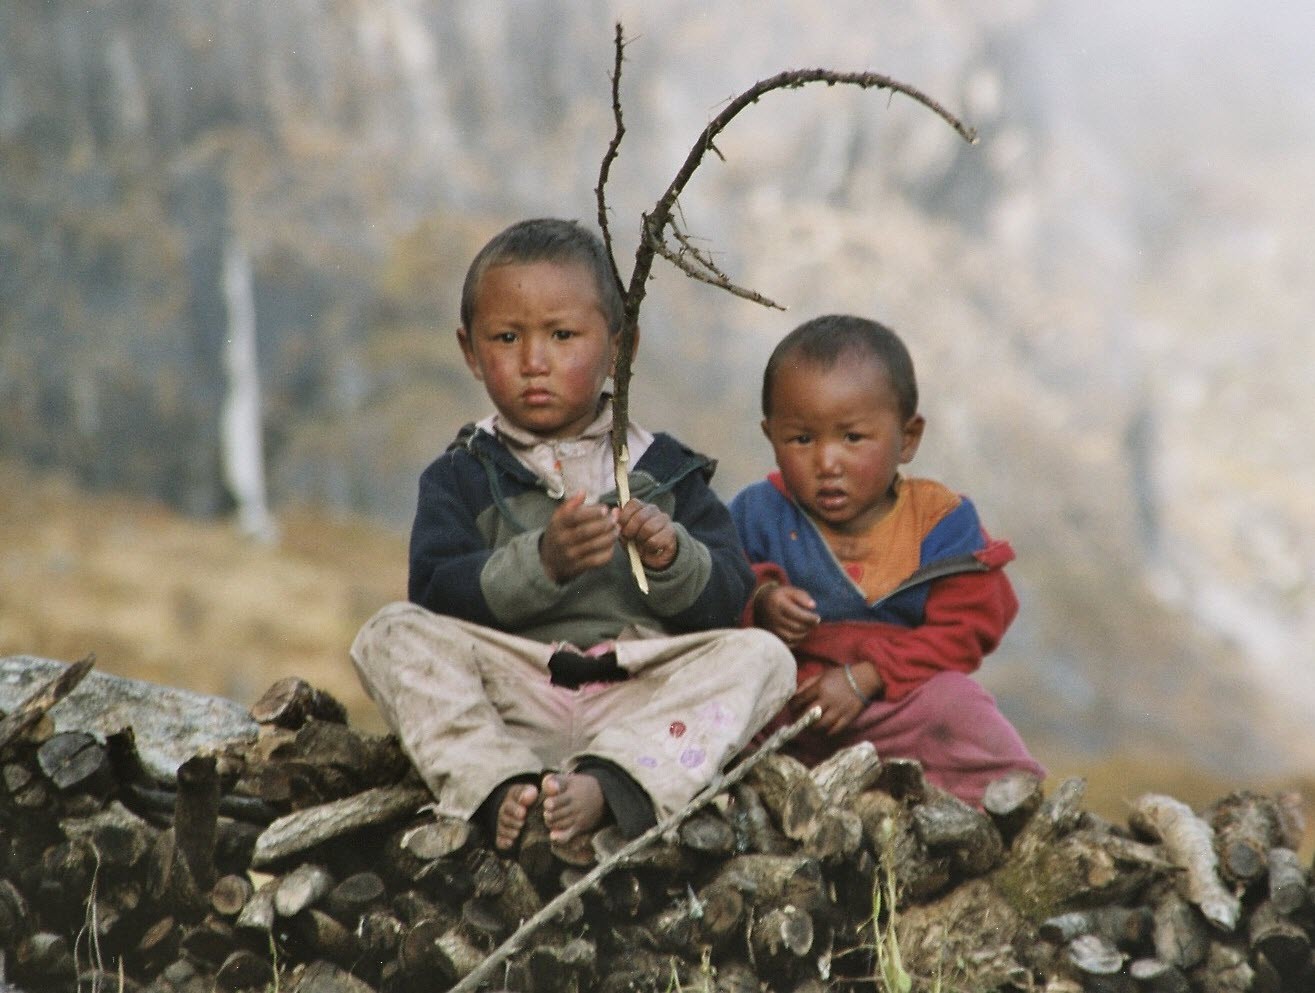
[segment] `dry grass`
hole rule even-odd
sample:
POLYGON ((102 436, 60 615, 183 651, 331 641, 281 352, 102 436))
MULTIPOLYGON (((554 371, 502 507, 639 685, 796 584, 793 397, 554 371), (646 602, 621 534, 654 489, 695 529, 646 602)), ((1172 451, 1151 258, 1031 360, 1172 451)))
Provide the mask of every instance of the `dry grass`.
POLYGON ((70 661, 95 651, 98 670, 252 702, 277 678, 297 674, 339 697, 359 725, 379 730, 381 722, 356 680, 347 652, 357 629, 375 609, 405 594, 405 537, 358 522, 331 519, 302 510, 280 515, 281 539, 275 546, 244 539, 230 523, 194 521, 158 505, 116 496, 90 496, 77 490, 65 477, 32 474, 9 462, 0 465, 0 654, 29 654, 70 661))

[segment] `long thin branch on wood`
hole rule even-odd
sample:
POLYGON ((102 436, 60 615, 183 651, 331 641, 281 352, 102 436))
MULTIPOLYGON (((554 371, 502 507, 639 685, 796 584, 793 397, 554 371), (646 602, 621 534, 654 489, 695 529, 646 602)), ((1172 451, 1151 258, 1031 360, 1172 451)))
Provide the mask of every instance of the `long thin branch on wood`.
MULTIPOLYGON (((759 81, 729 101, 702 131, 673 180, 651 210, 642 216, 641 236, 628 286, 624 290, 625 309, 614 372, 612 444, 614 472, 622 505, 629 499, 627 434, 629 422, 629 390, 639 315, 656 255, 669 259, 688 275, 764 305, 779 306, 754 291, 738 287, 725 278, 701 272, 665 241, 678 199, 708 152, 720 155, 714 141, 739 113, 772 91, 799 88, 812 83, 855 86, 865 89, 882 89, 907 96, 945 120, 966 142, 976 143, 976 133, 934 99, 914 87, 886 75, 872 72, 841 72, 820 68, 788 70, 759 81)), ((596 192, 600 227, 610 256, 612 241, 605 208, 605 185, 624 133, 619 93, 624 44, 623 28, 616 24, 612 94, 615 131, 603 160, 596 192)), ((648 591, 636 550, 630 545, 631 563, 641 588, 648 591)), ((703 253, 695 252, 695 257, 715 274, 703 253)), ((620 282, 619 270, 613 257, 612 268, 620 282)))
POLYGON ((775 731, 758 749, 729 771, 717 777, 683 808, 630 841, 547 903, 455 986, 448 993, 473 993, 490 974, 524 947, 529 937, 540 927, 560 914, 563 908, 593 886, 613 869, 626 863, 645 847, 677 828, 683 822, 722 793, 742 780, 762 758, 775 752, 820 718, 822 709, 815 705, 794 722, 775 731))

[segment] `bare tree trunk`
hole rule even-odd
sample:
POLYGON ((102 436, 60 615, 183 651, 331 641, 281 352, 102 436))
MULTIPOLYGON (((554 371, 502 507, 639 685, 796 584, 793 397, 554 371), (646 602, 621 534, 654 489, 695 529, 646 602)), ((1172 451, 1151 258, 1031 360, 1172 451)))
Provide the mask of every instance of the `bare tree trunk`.
POLYGON ((269 541, 276 537, 276 527, 267 505, 257 345, 257 331, 250 258, 240 239, 231 235, 225 245, 223 268, 223 286, 228 315, 228 335, 225 347, 227 389, 222 412, 221 435, 225 481, 237 503, 240 527, 247 535, 269 541))

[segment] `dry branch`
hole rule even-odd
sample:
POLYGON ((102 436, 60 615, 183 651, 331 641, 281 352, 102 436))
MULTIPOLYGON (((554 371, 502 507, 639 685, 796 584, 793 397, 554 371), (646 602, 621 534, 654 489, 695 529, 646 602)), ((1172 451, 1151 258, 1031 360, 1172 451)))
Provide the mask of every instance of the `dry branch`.
MULTIPOLYGON (((614 38, 614 62, 611 85, 614 131, 601 163, 596 195, 599 223, 617 283, 622 288, 625 307, 614 374, 612 445, 614 471, 621 505, 629 499, 627 434, 629 422, 629 388, 640 312, 655 256, 662 255, 690 276, 771 308, 780 306, 756 291, 738 286, 715 265, 708 254, 693 247, 674 219, 680 196, 709 151, 720 156, 714 144, 717 138, 742 111, 773 91, 799 89, 812 83, 853 86, 902 94, 936 114, 969 143, 975 143, 977 134, 943 106, 920 90, 884 74, 869 72, 841 72, 824 68, 787 70, 762 80, 736 96, 704 127, 670 184, 649 212, 642 215, 640 239, 628 285, 624 285, 615 258, 606 204, 606 184, 625 132, 620 99, 620 81, 625 42, 622 27, 617 23, 614 38), (669 228, 680 247, 672 247, 666 239, 669 228)), ((647 591, 647 583, 634 544, 628 544, 631 566, 641 590, 647 591)))

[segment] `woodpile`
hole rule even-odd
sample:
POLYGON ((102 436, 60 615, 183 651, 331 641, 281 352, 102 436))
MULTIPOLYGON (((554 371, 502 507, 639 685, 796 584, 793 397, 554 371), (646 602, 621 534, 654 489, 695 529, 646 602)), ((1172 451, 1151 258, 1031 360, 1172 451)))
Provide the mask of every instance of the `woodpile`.
POLYGON ((1311 874, 1296 853, 1303 829, 1299 799, 1237 792, 1198 812, 1165 795, 1137 799, 1125 824, 1110 823, 1083 810, 1084 782, 1066 779, 1048 792, 1030 776, 1005 777, 992 785, 979 811, 926 783, 916 762, 880 759, 870 748, 850 748, 812 771, 776 751, 763 751, 720 791, 638 844, 598 831, 592 866, 565 861, 548 842, 541 818, 533 818, 514 857, 499 857, 477 826, 440 818, 393 738, 354 731, 333 699, 295 678, 276 683, 251 710, 261 733, 248 744, 195 755, 164 781, 141 764, 130 727, 103 739, 75 730, 54 731, 47 712, 81 677, 74 666, 0 721, 0 988, 32 991, 408 993, 483 988, 541 993, 701 990, 740 993, 829 989, 1174 993, 1315 990, 1311 874))

